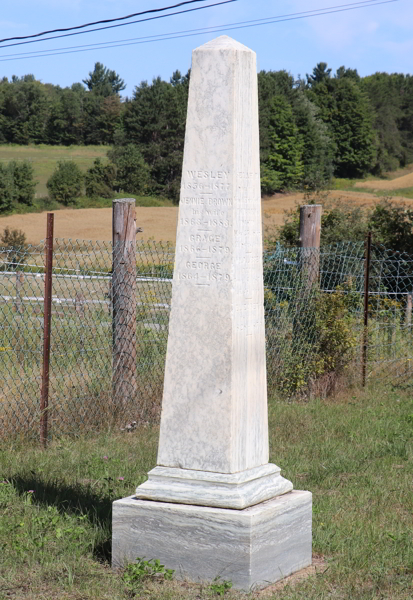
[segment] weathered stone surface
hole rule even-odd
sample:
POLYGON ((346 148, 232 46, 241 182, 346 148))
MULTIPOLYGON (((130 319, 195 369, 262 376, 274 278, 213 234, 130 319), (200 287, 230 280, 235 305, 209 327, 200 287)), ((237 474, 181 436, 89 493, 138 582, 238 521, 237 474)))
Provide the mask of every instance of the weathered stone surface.
POLYGON ((158 465, 204 471, 234 473, 266 464, 268 460, 268 439, 263 292, 257 82, 255 53, 227 36, 223 36, 193 51, 175 264, 158 457, 158 465))
POLYGON ((176 253, 157 466, 149 474, 148 481, 137 488, 136 495, 113 503, 113 565, 120 566, 139 557, 155 558, 176 571, 176 576, 194 581, 211 581, 216 577, 231 580, 235 587, 246 590, 267 585, 311 564, 311 493, 292 491, 292 484, 281 476, 278 466, 268 463, 268 434, 259 155, 257 79, 255 53, 225 35, 193 51, 176 253))
POLYGON ((226 474, 165 467, 156 467, 148 473, 148 481, 138 487, 136 491, 136 497, 142 499, 148 499, 166 502, 173 502, 197 505, 237 509, 242 509, 291 491, 293 487, 291 483, 280 475, 280 470, 275 464, 269 464, 232 474, 226 474))
POLYGON ((226 509, 147 501, 131 497, 116 501, 113 505, 113 535, 112 558, 114 566, 121 567, 127 562, 133 562, 138 557, 157 558, 168 568, 175 569, 175 578, 196 581, 211 581, 218 576, 223 580, 231 580, 235 588, 246 590, 263 587, 311 564, 311 523, 312 498, 310 492, 294 491, 266 502, 240 511, 226 509))

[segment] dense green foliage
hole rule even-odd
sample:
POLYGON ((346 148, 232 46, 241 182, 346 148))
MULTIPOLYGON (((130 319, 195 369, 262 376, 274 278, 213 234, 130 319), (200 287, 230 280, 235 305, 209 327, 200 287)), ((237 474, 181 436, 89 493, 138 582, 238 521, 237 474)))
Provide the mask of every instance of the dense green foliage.
POLYGON ((14 203, 18 203, 28 205, 32 205, 35 195, 36 182, 34 180, 33 166, 27 161, 18 162, 16 161, 12 161, 4 165, 0 162, 0 213, 5 212, 11 209, 14 203))
MULTIPOLYGON (((352 203, 341 201, 326 200, 323 204, 323 211, 321 219, 321 245, 324 246, 343 241, 352 241, 357 242, 364 241, 368 232, 372 232, 374 243, 380 244, 394 251, 407 253, 413 256, 413 210, 404 204, 384 198, 371 207, 365 207, 352 203)), ((271 246, 277 241, 287 246, 299 246, 299 218, 300 208, 297 209, 288 213, 284 222, 274 237, 267 240, 267 245, 271 246)))
POLYGON ((304 169, 302 160, 303 142, 298 133, 298 128, 294 119, 292 107, 283 96, 274 96, 270 102, 270 112, 268 124, 268 157, 262 166, 261 183, 263 192, 271 194, 281 189, 286 189, 296 187, 300 184, 304 173, 304 169))
POLYGON ((87 196, 91 198, 113 198, 113 193, 114 183, 116 175, 116 167, 112 164, 103 164, 101 160, 98 158, 94 160, 93 167, 89 168, 85 176, 85 191, 87 196))
POLYGON ((126 143, 133 143, 139 148, 145 161, 149 167, 151 180, 150 185, 152 193, 163 194, 178 201, 183 154, 187 102, 189 82, 189 75, 181 76, 180 72, 176 71, 168 83, 158 78, 154 79, 151 85, 144 81, 135 88, 133 99, 126 103, 123 119, 124 136, 116 140, 122 145, 126 143))
POLYGON ((137 146, 132 144, 128 144, 124 146, 116 146, 113 150, 109 151, 108 156, 114 168, 115 176, 112 186, 117 191, 122 191, 134 194, 144 195, 148 192, 150 177, 149 167, 145 162, 141 152, 137 146))
POLYGON ((55 171, 48 181, 47 186, 48 192, 52 199, 65 205, 68 205, 75 202, 77 197, 81 195, 83 187, 83 182, 84 176, 77 164, 72 161, 60 161, 55 171))
MULTIPOLYGON (((334 75, 326 63, 320 62, 306 78, 297 80, 285 71, 261 71, 258 76, 261 161, 263 177, 263 190, 269 193, 292 188, 319 189, 334 175, 341 177, 362 177, 370 173, 378 175, 413 161, 413 75, 377 73, 361 79, 356 70, 341 66, 334 75)), ((144 81, 135 87, 132 97, 121 98, 120 93, 125 87, 125 81, 115 72, 98 62, 83 81, 66 88, 42 83, 30 75, 0 80, 0 143, 34 144, 108 144, 121 147, 133 144, 138 148, 147 167, 148 179, 145 184, 148 193, 162 195, 178 201, 183 151, 187 102, 190 73, 184 76, 177 70, 168 82, 158 77, 150 83, 144 81)))

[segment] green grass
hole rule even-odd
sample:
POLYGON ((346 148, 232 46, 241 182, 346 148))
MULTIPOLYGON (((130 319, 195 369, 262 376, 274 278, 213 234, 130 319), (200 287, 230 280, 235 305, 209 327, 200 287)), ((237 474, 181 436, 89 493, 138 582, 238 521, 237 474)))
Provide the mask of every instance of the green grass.
MULTIPOLYGON (((15 205, 11 211, 3 214, 21 214, 63 209, 67 207, 49 199, 46 185, 47 181, 54 171, 59 161, 66 160, 74 160, 84 173, 90 168, 96 158, 100 158, 105 162, 109 146, 50 146, 44 145, 37 145, 22 146, 14 145, 0 145, 0 162, 8 162, 12 160, 27 160, 31 162, 37 183, 36 190, 36 196, 33 206, 15 205)), ((173 206, 172 201, 160 197, 140 196, 127 193, 115 194, 115 198, 131 197, 136 199, 136 206, 147 207, 154 207, 173 206)), ((83 196, 78 198, 75 205, 71 205, 70 208, 78 209, 82 208, 112 208, 112 199, 96 198, 90 198, 83 196)))
MULTIPOLYGON (((325 572, 277 591, 275 597, 284 600, 317 600, 329 598, 343 600, 406 600, 412 598, 413 554, 412 531, 413 497, 411 493, 412 469, 413 407, 410 391, 394 391, 383 388, 338 398, 334 401, 284 402, 271 399, 269 409, 271 459, 282 467, 284 475, 293 481, 295 488, 313 491, 313 550, 315 555, 324 557, 328 567, 325 572)), ((147 427, 126 435, 114 431, 92 436, 54 441, 46 452, 35 445, 3 441, 0 446, 0 483, 0 512, 0 598, 31 599, 49 598, 80 599, 125 599, 134 597, 120 573, 112 573, 109 567, 111 534, 110 527, 111 501, 129 495, 145 478, 147 471, 155 465, 158 431, 156 427, 147 427)), ((209 587, 168 582, 149 582, 143 584, 136 597, 164 600, 214 598, 214 591, 209 587)), ((242 598, 241 594, 231 590, 224 594, 229 598, 242 598)))
POLYGON ((333 178, 329 187, 330 190, 349 191, 354 191, 359 192, 365 191, 370 192, 370 190, 362 190, 361 188, 357 188, 355 184, 371 179, 375 179, 372 176, 362 179, 333 178))
MULTIPOLYGON (((76 204, 71 204, 70 206, 66 206, 55 201, 51 200, 46 197, 36 198, 32 206, 28 206, 21 204, 17 204, 9 211, 5 212, 0 216, 7 216, 13 214, 17 214, 40 213, 46 211, 54 211, 68 209, 103 208, 112 208, 112 199, 102 198, 90 198, 85 195, 77 199, 76 204)), ((140 196, 124 192, 115 194, 113 198, 135 198, 137 207, 170 207, 174 206, 172 201, 162 197, 140 196)))
POLYGON ((402 188, 394 190, 378 190, 373 193, 379 197, 386 197, 390 198, 395 197, 402 197, 406 198, 413 199, 413 187, 408 187, 410 188, 402 188))
POLYGON ((373 176, 365 179, 356 179, 334 178, 329 187, 330 190, 348 191, 353 192, 374 194, 377 198, 388 197, 401 197, 413 199, 413 187, 390 190, 381 190, 367 189, 356 187, 356 183, 365 181, 369 179, 373 179, 373 176))
POLYGON ((0 145, 0 162, 8 162, 12 160, 29 160, 32 164, 37 182, 36 193, 39 198, 47 195, 47 191, 46 184, 56 167, 58 162, 64 160, 71 160, 75 161, 84 173, 91 166, 96 158, 105 159, 110 146, 51 146, 42 144, 25 146, 15 145, 0 145))

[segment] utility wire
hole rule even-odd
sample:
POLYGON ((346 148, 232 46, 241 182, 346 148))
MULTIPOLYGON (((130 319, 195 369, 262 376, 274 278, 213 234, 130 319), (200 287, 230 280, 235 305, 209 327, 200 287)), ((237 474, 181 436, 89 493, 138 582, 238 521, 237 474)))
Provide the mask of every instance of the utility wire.
POLYGON ((6 41, 21 40, 40 37, 51 33, 64 32, 81 29, 95 25, 126 20, 134 17, 152 13, 162 12, 176 8, 184 5, 203 2, 207 0, 186 0, 177 4, 161 8, 151 9, 121 17, 96 21, 72 27, 49 30, 39 33, 26 36, 15 37, 0 39, 0 44, 6 41))
POLYGON ((116 25, 112 25, 88 30, 65 34, 39 39, 22 42, 17 42, 0 46, 0 49, 10 47, 42 42, 48 40, 74 36, 86 33, 121 27, 133 24, 154 20, 164 18, 175 15, 202 10, 208 8, 238 1, 239 0, 223 0, 217 3, 184 10, 157 16, 128 22, 129 23, 120 23, 116 25))
MULTIPOLYGON (((311 13, 317 13, 328 10, 354 6, 358 8, 362 8, 369 5, 373 2, 378 2, 378 0, 360 0, 351 4, 338 5, 331 7, 327 7, 294 13, 238 22, 224 25, 180 31, 135 38, 129 38, 109 41, 92 44, 65 47, 29 52, 2 55, 7 57, 24 56, 29 56, 42 53, 56 51, 83 48, 91 48, 109 44, 115 44, 123 42, 127 42, 145 40, 149 40, 152 38, 196 32, 202 32, 219 27, 227 27, 254 23, 261 24, 266 24, 263 22, 275 19, 279 19, 301 15, 306 16, 318 16, 311 13)), ((190 12, 218 5, 213 4, 193 9, 187 9, 187 10, 151 18, 146 20, 161 18, 185 12, 190 12)), ((35 40, 39 42, 44 40, 35 40)))
POLYGON ((293 13, 290 15, 281 15, 277 17, 268 17, 264 19, 260 19, 204 28, 183 31, 131 39, 95 44, 70 47, 56 50, 68 50, 64 51, 45 50, 28 53, 5 55, 13 58, 0 58, 0 62, 4 62, 14 60, 23 60, 27 58, 39 58, 43 57, 91 51, 97 49, 107 49, 169 40, 195 36, 204 34, 221 32, 258 26, 319 16, 336 13, 345 12, 362 8, 398 2, 400 0, 369 0, 369 2, 363 2, 341 5, 327 9, 314 9, 314 11, 306 11, 302 13, 293 13))

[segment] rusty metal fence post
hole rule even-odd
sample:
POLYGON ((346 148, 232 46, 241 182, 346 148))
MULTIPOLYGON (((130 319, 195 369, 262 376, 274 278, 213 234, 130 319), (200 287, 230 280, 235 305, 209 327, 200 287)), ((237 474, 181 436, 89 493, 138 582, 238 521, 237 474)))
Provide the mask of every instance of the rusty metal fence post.
POLYGON ((362 358, 362 386, 365 387, 366 383, 367 358, 368 356, 368 321, 369 287, 371 252, 371 245, 372 235, 370 231, 365 242, 365 258, 364 281, 364 320, 363 335, 362 358))
POLYGON ((43 362, 41 392, 40 411, 40 440, 43 446, 46 447, 48 438, 48 410, 49 388, 50 347, 51 321, 52 287, 53 249, 54 221, 54 213, 47 213, 47 220, 46 251, 45 275, 44 298, 44 318, 43 341, 43 362))

